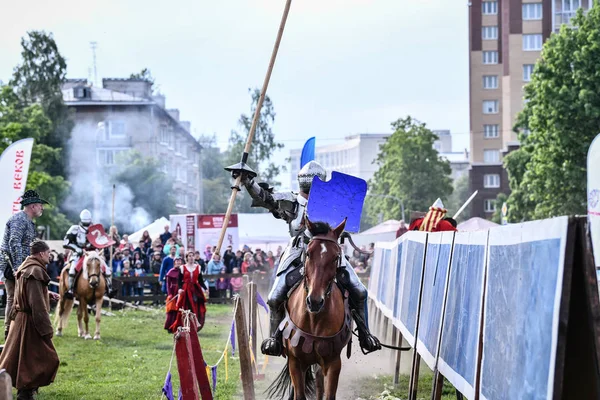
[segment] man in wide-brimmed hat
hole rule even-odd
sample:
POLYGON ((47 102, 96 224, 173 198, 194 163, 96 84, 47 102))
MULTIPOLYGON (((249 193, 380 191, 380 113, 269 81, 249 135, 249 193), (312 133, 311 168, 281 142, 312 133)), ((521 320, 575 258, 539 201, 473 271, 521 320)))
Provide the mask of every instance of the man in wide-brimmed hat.
POLYGON ((21 202, 23 210, 13 215, 7 222, 3 240, 0 246, 0 271, 4 276, 5 285, 7 294, 5 313, 5 337, 7 336, 10 323, 9 316, 11 311, 14 295, 15 283, 14 274, 17 269, 30 254, 30 246, 36 237, 36 227, 33 219, 42 216, 44 208, 43 205, 50 203, 40 197, 36 191, 32 190, 27 190, 22 197, 21 202))

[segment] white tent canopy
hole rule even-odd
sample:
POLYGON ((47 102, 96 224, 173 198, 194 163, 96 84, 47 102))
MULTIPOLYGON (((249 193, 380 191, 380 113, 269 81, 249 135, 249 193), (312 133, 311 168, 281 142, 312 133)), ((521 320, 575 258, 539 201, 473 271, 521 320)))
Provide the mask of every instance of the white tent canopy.
POLYGON ((129 242, 136 246, 142 236, 144 231, 148 231, 150 236, 153 240, 155 239, 164 232, 164 227, 169 225, 170 221, 165 217, 161 217, 153 222, 153 223, 139 230, 134 233, 129 235, 129 242))
POLYGON ((401 222, 397 220, 388 220, 360 233, 352 235, 354 241, 357 246, 367 246, 371 243, 380 242, 387 242, 395 240, 397 231, 401 222))
POLYGON ((474 217, 461 223, 457 227, 458 231, 473 231, 482 230, 498 226, 498 224, 488 220, 478 217, 474 217))
POLYGON ((238 215, 238 229, 240 246, 247 245, 254 250, 257 246, 263 250, 267 250, 275 251, 278 245, 285 247, 290 238, 287 223, 283 220, 274 218, 272 214, 268 213, 242 213, 238 215))

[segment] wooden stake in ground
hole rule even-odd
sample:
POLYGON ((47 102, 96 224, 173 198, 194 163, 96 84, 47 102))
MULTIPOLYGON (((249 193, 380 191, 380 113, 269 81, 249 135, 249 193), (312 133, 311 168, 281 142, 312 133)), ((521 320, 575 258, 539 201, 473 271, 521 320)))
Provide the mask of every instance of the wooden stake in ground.
POLYGON ((240 296, 236 296, 235 305, 235 319, 236 333, 238 341, 240 362, 241 376, 244 396, 244 400, 255 400, 254 382, 247 330, 244 312, 243 300, 240 296))
MULTIPOLYGON (((253 120, 241 159, 240 163, 225 169, 230 171, 234 170, 245 169, 251 171, 246 165, 252 142, 260 117, 262 107, 278 51, 291 5, 291 0, 287 0, 270 61, 259 98, 253 120)), ((232 187, 232 191, 227 210, 223 223, 220 235, 216 248, 216 252, 220 254, 220 251, 228 225, 237 193, 240 189, 241 180, 241 176, 238 176, 235 181, 232 187)))

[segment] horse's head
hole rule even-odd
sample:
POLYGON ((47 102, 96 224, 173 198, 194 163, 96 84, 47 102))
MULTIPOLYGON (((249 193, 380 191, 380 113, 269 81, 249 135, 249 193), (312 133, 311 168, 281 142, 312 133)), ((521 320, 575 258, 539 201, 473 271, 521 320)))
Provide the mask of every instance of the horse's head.
POLYGON ((306 300, 308 311, 312 313, 319 313, 324 307, 326 298, 331 293, 333 281, 337 273, 337 269, 341 264, 343 255, 338 240, 345 227, 346 219, 340 225, 333 229, 327 223, 312 222, 306 218, 306 224, 308 229, 313 236, 308 245, 304 265, 304 287, 307 295, 306 300))
POLYGON ((85 263, 85 272, 91 288, 95 289, 99 286, 100 280, 100 275, 102 272, 102 264, 103 262, 97 252, 93 251, 86 254, 85 263))

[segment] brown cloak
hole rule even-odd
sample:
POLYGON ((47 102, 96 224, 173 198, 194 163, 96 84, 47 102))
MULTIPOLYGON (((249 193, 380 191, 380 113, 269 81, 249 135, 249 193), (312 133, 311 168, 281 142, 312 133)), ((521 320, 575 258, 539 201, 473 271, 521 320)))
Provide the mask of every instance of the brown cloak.
POLYGON ((15 297, 11 317, 12 321, 8 337, 0 358, 0 369, 4 368, 12 378, 13 386, 18 389, 34 389, 51 384, 54 380, 59 366, 59 359, 52 342, 53 330, 49 314, 49 299, 47 286, 50 279, 42 262, 36 258, 29 256, 18 269, 16 273, 15 297))

